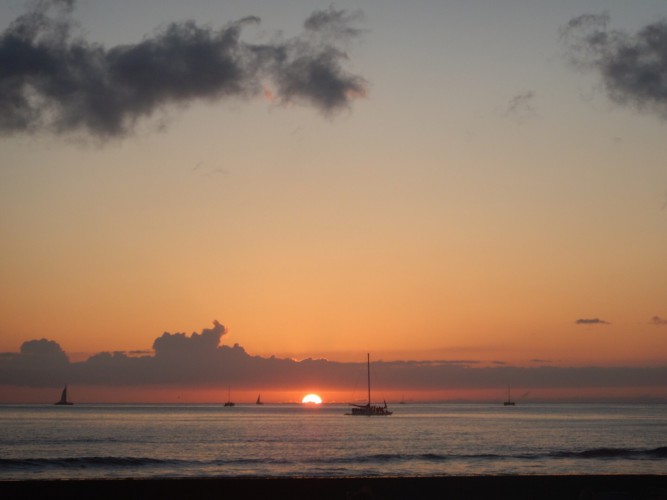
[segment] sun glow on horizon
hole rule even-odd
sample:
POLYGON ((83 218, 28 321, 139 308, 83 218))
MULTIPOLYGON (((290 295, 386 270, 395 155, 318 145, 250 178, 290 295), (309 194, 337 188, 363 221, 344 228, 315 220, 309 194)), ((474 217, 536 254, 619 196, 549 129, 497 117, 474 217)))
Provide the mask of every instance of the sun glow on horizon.
POLYGON ((318 405, 322 403, 322 400, 320 396, 316 394, 311 393, 306 395, 302 398, 302 404, 314 404, 318 405))

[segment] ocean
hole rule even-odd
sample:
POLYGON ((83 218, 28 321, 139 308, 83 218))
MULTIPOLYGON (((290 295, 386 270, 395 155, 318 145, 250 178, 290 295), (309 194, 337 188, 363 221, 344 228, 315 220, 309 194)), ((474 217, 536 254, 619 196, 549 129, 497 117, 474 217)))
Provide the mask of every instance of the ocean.
POLYGON ((314 408, 297 405, 204 405, 79 404, 72 406, 36 405, 0 405, 0 480, 55 479, 182 478, 229 477, 405 477, 469 475, 667 474, 667 404, 518 404, 513 407, 489 404, 392 404, 393 416, 347 416, 347 405, 325 404, 314 408))

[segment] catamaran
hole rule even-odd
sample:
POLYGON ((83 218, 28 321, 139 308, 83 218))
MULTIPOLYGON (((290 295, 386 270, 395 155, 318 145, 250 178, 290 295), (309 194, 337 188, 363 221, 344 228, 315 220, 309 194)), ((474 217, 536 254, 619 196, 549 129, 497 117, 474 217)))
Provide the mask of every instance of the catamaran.
POLYGON ((359 416, 390 416, 393 412, 388 410, 386 400, 383 405, 373 405, 371 402, 371 393, 370 370, 370 353, 367 356, 367 369, 368 391, 368 401, 366 405, 351 404, 352 407, 350 413, 346 413, 346 415, 359 416))
POLYGON ((510 390, 510 386, 508 384, 507 395, 507 400, 503 403, 505 407, 506 406, 514 406, 515 404, 515 402, 511 400, 510 390))
POLYGON ((73 405, 73 403, 67 400, 67 386, 65 386, 62 392, 60 400, 53 404, 58 405, 73 405))
POLYGON ((235 406, 235 403, 231 401, 231 390, 229 386, 228 391, 228 401, 223 405, 226 407, 230 407, 235 406))

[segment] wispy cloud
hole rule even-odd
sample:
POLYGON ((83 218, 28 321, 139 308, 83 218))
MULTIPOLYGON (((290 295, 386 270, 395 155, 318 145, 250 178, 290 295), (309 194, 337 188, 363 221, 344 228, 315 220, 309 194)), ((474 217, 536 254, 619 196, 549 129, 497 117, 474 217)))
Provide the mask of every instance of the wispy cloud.
POLYGON ((562 39, 568 49, 570 59, 578 68, 595 70, 603 80, 607 94, 611 100, 621 105, 630 105, 640 110, 656 114, 663 119, 667 119, 667 42, 667 21, 661 20, 647 25, 635 33, 629 33, 609 28, 610 18, 608 14, 585 14, 571 19, 561 30, 562 39))
POLYGON ((658 316, 653 316, 650 321, 651 324, 658 326, 667 326, 667 319, 662 318, 658 316))
POLYGON ((86 40, 78 33, 72 15, 76 4, 75 0, 41 0, 33 4, 33 8, 13 21, 0 36, 0 135, 39 132, 65 133, 84 132, 100 139, 123 137, 131 133, 139 120, 150 116, 169 105, 188 104, 195 100, 213 100, 233 98, 248 98, 262 95, 267 85, 273 89, 274 100, 282 104, 306 103, 328 114, 348 107, 353 100, 366 95, 366 83, 363 78, 346 70, 345 44, 362 32, 353 25, 363 17, 360 12, 330 9, 314 12, 305 20, 302 35, 259 45, 246 43, 241 38, 244 29, 261 21, 258 17, 252 16, 235 21, 217 30, 188 21, 173 23, 137 44, 126 44, 108 48, 86 40))
POLYGON ((503 111, 503 115, 516 121, 521 123, 527 119, 537 116, 534 106, 536 95, 534 91, 528 90, 519 93, 511 98, 507 103, 503 111))
POLYGON ((577 321, 574 322, 579 325, 606 325, 610 324, 609 322, 602 320, 598 318, 583 318, 575 320, 577 321))

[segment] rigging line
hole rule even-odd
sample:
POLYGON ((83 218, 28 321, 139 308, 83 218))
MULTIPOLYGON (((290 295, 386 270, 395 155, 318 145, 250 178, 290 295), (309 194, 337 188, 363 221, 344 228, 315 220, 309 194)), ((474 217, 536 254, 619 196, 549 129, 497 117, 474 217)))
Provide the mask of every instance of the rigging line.
MULTIPOLYGON (((361 401, 361 398, 355 398, 360 391, 360 381, 363 376, 364 382, 364 392, 366 389, 366 366, 364 362, 363 364, 353 363, 358 366, 355 377, 351 401, 361 401)), ((364 394, 364 402, 365 400, 365 392, 364 394)))

